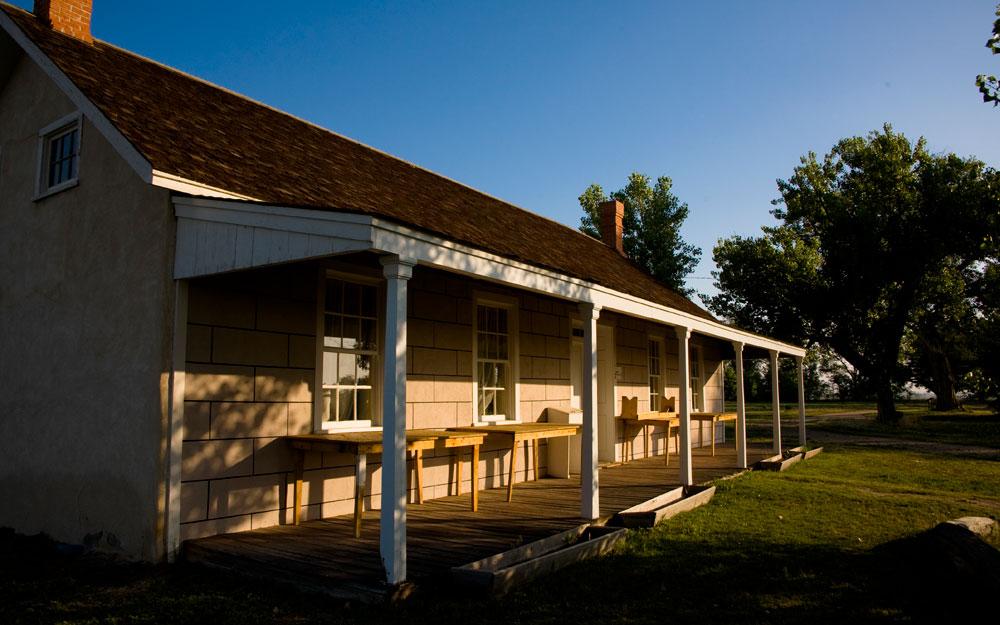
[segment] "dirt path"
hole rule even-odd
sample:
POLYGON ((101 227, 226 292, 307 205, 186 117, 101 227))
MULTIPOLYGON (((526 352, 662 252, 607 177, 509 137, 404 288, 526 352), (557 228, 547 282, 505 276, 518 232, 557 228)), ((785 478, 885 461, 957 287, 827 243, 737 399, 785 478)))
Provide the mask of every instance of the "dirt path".
POLYGON ((988 447, 913 440, 903 438, 837 433, 825 431, 815 426, 809 433, 809 441, 821 444, 845 444, 869 447, 901 448, 913 451, 928 453, 939 453, 957 455, 980 459, 1000 460, 1000 450, 988 447))

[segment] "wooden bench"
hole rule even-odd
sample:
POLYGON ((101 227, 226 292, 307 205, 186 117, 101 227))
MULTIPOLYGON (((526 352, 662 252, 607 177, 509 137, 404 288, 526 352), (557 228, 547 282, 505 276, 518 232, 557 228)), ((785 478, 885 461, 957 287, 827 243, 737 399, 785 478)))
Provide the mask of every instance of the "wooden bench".
POLYGON ((736 421, 736 413, 732 412, 693 412, 691 415, 691 421, 696 421, 700 423, 707 422, 711 424, 712 448, 712 456, 715 456, 716 442, 716 424, 721 422, 736 421))
POLYGON ((539 440, 548 438, 573 436, 580 432, 581 426, 573 424, 536 423, 522 423, 518 424, 501 424, 477 426, 449 428, 449 431, 486 434, 510 439, 511 459, 509 470, 507 497, 509 503, 512 499, 516 462, 516 453, 519 443, 531 443, 534 460, 534 479, 539 480, 539 440))
MULTIPOLYGON (((637 412, 638 397, 622 397, 622 414, 615 418, 623 423, 624 444, 623 453, 623 460, 628 461, 634 459, 634 451, 633 438, 630 434, 630 429, 637 426, 642 428, 645 450, 645 457, 650 457, 650 447, 649 426, 662 425, 666 428, 665 447, 665 463, 669 465, 670 454, 669 449, 669 439, 672 433, 675 441, 675 447, 679 450, 679 416, 674 412, 668 410, 660 411, 637 412)), ((668 398, 665 402, 665 407, 673 408, 673 398, 668 398)))
MULTIPOLYGON (((364 493, 367 483, 367 455, 371 453, 381 453, 383 449, 383 433, 379 431, 353 432, 288 436, 284 437, 295 454, 293 520, 295 525, 300 524, 300 517, 305 454, 310 451, 334 453, 351 453, 355 456, 354 536, 360 538, 364 493)), ((479 449, 485 438, 485 434, 428 429, 406 431, 406 453, 414 452, 414 458, 417 504, 423 503, 423 452, 427 450, 458 448, 468 446, 472 447, 472 482, 471 507, 474 512, 478 509, 478 471, 479 449)), ((458 466, 456 472, 459 495, 461 490, 461 453, 457 453, 458 466)))

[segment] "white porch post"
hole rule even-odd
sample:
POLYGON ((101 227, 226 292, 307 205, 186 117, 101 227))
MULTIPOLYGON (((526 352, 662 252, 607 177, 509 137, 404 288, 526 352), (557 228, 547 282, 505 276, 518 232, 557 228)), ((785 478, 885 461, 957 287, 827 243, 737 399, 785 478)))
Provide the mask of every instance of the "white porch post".
POLYGON ((386 281, 385 341, 383 377, 382 419, 383 435, 381 512, 380 517, 380 552, 388 584, 398 584, 406 580, 406 505, 407 501, 406 450, 406 394, 407 314, 407 281, 411 276, 414 263, 395 256, 385 256, 381 260, 386 281))
POLYGON ((600 515, 597 422, 597 320, 600 314, 600 308, 590 303, 580 303, 579 308, 583 324, 583 351, 581 401, 583 413, 583 421, 581 447, 581 517, 587 519, 597 519, 600 515))
POLYGON ((736 380, 736 436, 737 458, 737 468, 742 469, 747 468, 746 416, 745 403, 744 377, 743 362, 743 350, 744 346, 743 342, 733 341, 734 354, 734 361, 736 380))
POLYGON ((690 413, 691 413, 690 394, 689 339, 691 331, 688 327, 676 326, 675 330, 678 340, 678 371, 680 431, 679 436, 681 449, 679 450, 680 466, 680 477, 682 485, 688 486, 693 484, 690 413))
POLYGON ((772 417, 773 439, 773 450, 776 455, 782 453, 781 429, 780 408, 779 380, 778 359, 778 351, 769 349, 772 390, 772 417))
POLYGON ((804 375, 803 357, 795 357, 797 367, 798 381, 798 394, 799 434, 799 445, 806 445, 806 439, 805 402, 804 375))

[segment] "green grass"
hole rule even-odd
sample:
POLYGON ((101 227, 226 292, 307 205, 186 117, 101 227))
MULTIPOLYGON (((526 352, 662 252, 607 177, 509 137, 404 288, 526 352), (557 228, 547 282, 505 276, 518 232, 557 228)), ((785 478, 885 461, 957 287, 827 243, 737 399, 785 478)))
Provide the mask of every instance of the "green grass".
MULTIPOLYGON (((942 617, 924 597, 932 597, 910 571, 912 567, 883 545, 914 535, 945 520, 966 515, 1000 517, 1000 461, 965 458, 954 454, 852 445, 826 445, 825 452, 782 473, 756 472, 718 483, 718 493, 709 505, 670 520, 651 530, 634 531, 614 555, 578 565, 538 581, 500 601, 478 601, 447 585, 396 608, 341 605, 330 601, 195 568, 117 564, 102 558, 57 556, 27 540, 0 541, 0 622, 7 623, 265 623, 506 623, 696 623, 909 622, 942 617)), ((962 426, 945 426, 925 417, 914 421, 916 437, 944 428, 959 440, 973 444, 980 439, 961 439, 962 426)), ((852 432, 881 435, 881 429, 871 421, 863 421, 852 432)), ((834 421, 823 427, 840 427, 845 421, 834 421)), ((993 545, 1000 547, 1000 534, 994 534, 993 545)))
POLYGON ((970 405, 961 410, 943 412, 929 411, 926 406, 905 405, 900 408, 903 416, 898 424, 883 424, 872 419, 867 421, 834 419, 820 420, 813 426, 831 432, 953 444, 975 445, 1000 449, 1000 415, 982 405, 970 405))

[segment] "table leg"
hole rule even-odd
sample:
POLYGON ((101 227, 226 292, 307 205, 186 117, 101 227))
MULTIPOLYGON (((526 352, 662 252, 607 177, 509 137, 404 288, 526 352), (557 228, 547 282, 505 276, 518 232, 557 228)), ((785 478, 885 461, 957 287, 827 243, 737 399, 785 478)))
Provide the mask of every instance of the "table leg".
POLYGON ((293 521, 294 525, 299 525, 300 521, 304 464, 305 450, 296 450, 295 455, 294 478, 293 501, 293 521))
POLYGON ((478 509, 479 498, 478 493, 478 479, 479 457, 479 445, 474 443, 472 451, 472 463, 471 472, 472 482, 471 486, 472 494, 472 511, 477 511, 478 509))
POLYGON ((423 467, 422 452, 423 451, 420 449, 415 450, 415 466, 416 488, 416 504, 423 504, 424 500, 422 486, 423 481, 422 478, 422 469, 423 467))
POLYGON ((669 466, 670 452, 670 442, 672 426, 668 423, 666 426, 666 431, 664 434, 665 456, 665 461, 667 466, 669 466))
POLYGON ((716 422, 714 418, 710 421, 711 425, 711 430, 712 430, 711 434, 712 444, 712 456, 714 457, 716 454, 716 422))
POLYGON ((644 424, 643 427, 644 455, 645 459, 651 456, 651 441, 649 433, 649 426, 644 424))
POLYGON ((509 471, 508 483, 507 502, 512 501, 512 497, 516 465, 517 452, 518 442, 516 438, 511 448, 511 457, 509 471))
POLYGON ((460 448, 456 448, 455 452, 456 464, 456 496, 461 494, 462 470, 462 453, 460 448))
POLYGON ((534 468, 534 480, 537 481, 539 480, 539 440, 535 438, 532 442, 533 468, 534 468))
POLYGON ((364 496, 367 480, 367 455, 363 453, 356 454, 356 478, 354 520, 354 534, 355 538, 361 538, 361 527, 363 512, 364 500, 364 496))

